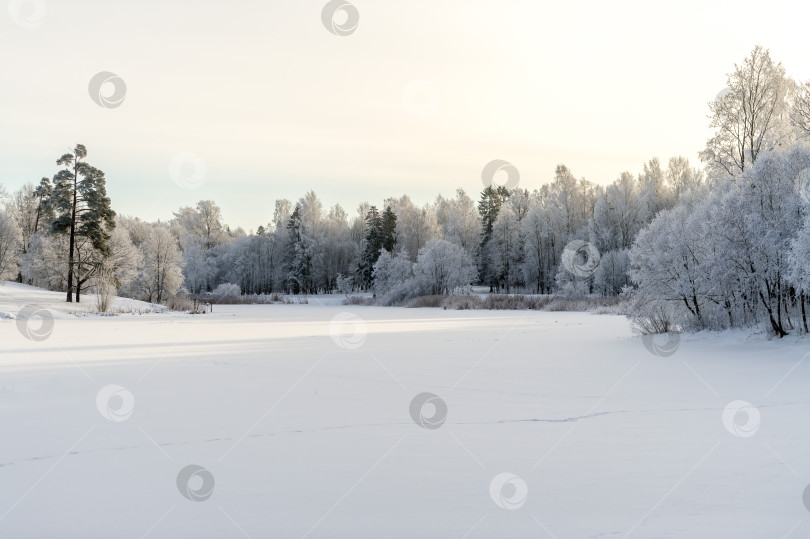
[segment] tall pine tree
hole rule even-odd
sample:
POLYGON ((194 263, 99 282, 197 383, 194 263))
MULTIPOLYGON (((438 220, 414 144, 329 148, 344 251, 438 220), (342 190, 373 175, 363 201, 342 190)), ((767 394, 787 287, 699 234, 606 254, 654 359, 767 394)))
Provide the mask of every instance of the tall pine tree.
MULTIPOLYGON (((110 251, 108 242, 110 238, 109 232, 115 227, 115 213, 111 208, 111 203, 106 193, 106 182, 104 173, 84 161, 88 152, 84 145, 77 144, 72 153, 65 154, 57 160, 57 165, 65 167, 54 176, 52 190, 46 207, 54 210, 55 218, 51 225, 52 232, 69 234, 67 290, 67 302, 73 302, 74 282, 76 293, 76 302, 80 301, 81 287, 90 277, 100 264, 97 260, 77 257, 77 241, 89 243, 103 257, 108 256, 110 251)), ((42 189, 47 190, 47 184, 41 184, 42 189)))
POLYGON ((288 289, 293 293, 314 293, 312 274, 312 239, 308 237, 300 215, 300 206, 296 205, 295 209, 289 219, 286 227, 288 232, 287 251, 287 273, 288 289))
POLYGON ((373 267, 379 257, 383 244, 384 239, 383 228, 383 220, 376 207, 377 206, 371 206, 366 215, 366 232, 363 244, 363 248, 357 272, 360 285, 366 289, 370 288, 373 281, 373 267))
POLYGON ((397 241, 396 226, 397 216, 392 210, 390 206, 387 206, 382 215, 381 220, 381 230, 382 238, 381 247, 389 252, 393 252, 397 241))
POLYGON ((35 189, 33 195, 35 199, 38 199, 37 209, 34 226, 35 235, 39 230, 39 226, 40 222, 46 222, 49 224, 53 222, 55 218, 51 204, 51 199, 53 191, 53 186, 50 179, 45 177, 41 179, 40 183, 35 189))
POLYGON ((503 186, 488 186, 482 191, 478 206, 478 210, 481 217, 482 229, 482 237, 479 246, 478 256, 479 264, 479 277, 481 282, 490 286, 490 292, 492 292, 497 282, 497 276, 491 266, 489 252, 489 242, 492 235, 494 222, 497 218, 500 208, 504 201, 508 199, 510 194, 507 188, 503 186))

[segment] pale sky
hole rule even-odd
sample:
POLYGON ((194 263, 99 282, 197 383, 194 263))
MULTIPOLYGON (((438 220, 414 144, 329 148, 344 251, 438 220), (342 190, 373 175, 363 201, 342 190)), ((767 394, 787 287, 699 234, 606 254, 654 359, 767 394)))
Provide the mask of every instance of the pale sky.
MULTIPOLYGON (((296 199, 313 188, 327 207, 338 202, 352 215, 363 200, 379 205, 385 197, 408 194, 420 204, 462 188, 475 199, 482 188, 481 169, 494 158, 509 161, 520 170, 521 186, 531 190, 551 181, 557 163, 565 163, 576 175, 606 185, 626 169, 636 174, 647 159, 685 155, 698 166, 697 154, 708 136, 707 104, 725 87, 725 75, 759 43, 798 80, 810 79, 810 46, 806 38, 807 9, 797 2, 615 1, 550 2, 507 0, 351 0, 360 16, 356 31, 343 37, 329 32, 320 19, 326 0, 211 1, 207 0, 12 0, 0 16, 0 181, 9 190, 57 172, 55 160, 77 142, 87 145, 88 161, 105 172, 114 210, 149 220, 168 219, 177 208, 211 198, 220 205, 227 224, 252 229, 271 220, 275 198, 296 199), (116 73, 126 84, 126 96, 119 107, 105 108, 91 100, 87 84, 101 71, 116 73), (205 176, 180 185, 171 177, 170 163, 177 154, 195 154, 205 165, 205 176)), ((181 174, 193 172, 193 164, 187 164, 181 174)))

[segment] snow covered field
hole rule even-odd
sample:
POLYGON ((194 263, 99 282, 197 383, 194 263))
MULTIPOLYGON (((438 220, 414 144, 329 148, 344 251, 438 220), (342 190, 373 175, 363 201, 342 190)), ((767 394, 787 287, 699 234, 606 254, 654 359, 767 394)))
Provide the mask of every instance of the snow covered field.
POLYGON ((0 537, 21 538, 460 537, 774 537, 808 537, 810 520, 802 495, 810 479, 810 404, 807 344, 796 340, 769 341, 740 334, 684 336, 678 343, 646 342, 631 334, 626 318, 578 313, 461 311, 320 305, 215 306, 213 315, 164 314, 75 317, 57 295, 8 284, 0 292, 0 445, 0 537), (32 301, 58 309, 52 324, 18 323, 12 317, 32 301))

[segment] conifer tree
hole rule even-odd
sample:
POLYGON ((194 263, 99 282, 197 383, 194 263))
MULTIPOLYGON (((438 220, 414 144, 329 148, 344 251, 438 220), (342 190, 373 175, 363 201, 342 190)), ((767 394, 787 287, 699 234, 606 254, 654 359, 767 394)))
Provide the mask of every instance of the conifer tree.
MULTIPOLYGON (((85 257, 77 261, 78 242, 89 243, 102 257, 109 255, 109 233, 115 226, 115 213, 111 208, 111 203, 106 193, 105 173, 84 161, 88 152, 84 145, 77 144, 72 153, 65 154, 57 160, 57 165, 65 167, 53 177, 53 188, 46 207, 53 208, 55 219, 51 225, 51 230, 56 233, 69 234, 68 251, 67 302, 73 302, 74 284, 76 291, 76 301, 80 302, 81 286, 97 268, 98 263, 85 257)), ((41 184, 42 189, 47 189, 47 184, 41 184)))
POLYGON ((393 252, 396 245, 397 238, 396 231, 396 225, 397 217, 391 208, 391 206, 387 206, 381 217, 382 248, 389 252, 393 252))
POLYGON ((296 205, 295 209, 289 219, 287 225, 288 238, 287 243, 287 278, 289 289, 294 293, 309 293, 314 292, 312 284, 312 240, 308 237, 300 215, 300 206, 296 205))
POLYGON ((509 192, 507 188, 503 186, 494 187, 490 185, 483 190, 478 205, 478 209, 481 220, 482 237, 479 246, 478 258, 479 262, 479 278, 481 282, 490 285, 490 291, 492 292, 497 281, 495 273, 491 267, 489 251, 489 242, 491 238, 494 225, 503 202, 509 198, 509 192))
POLYGON ((366 231, 358 271, 358 282, 366 289, 370 288, 373 282, 373 267, 380 255, 383 245, 384 236, 383 233, 383 220, 376 207, 377 206, 371 206, 366 215, 366 231))

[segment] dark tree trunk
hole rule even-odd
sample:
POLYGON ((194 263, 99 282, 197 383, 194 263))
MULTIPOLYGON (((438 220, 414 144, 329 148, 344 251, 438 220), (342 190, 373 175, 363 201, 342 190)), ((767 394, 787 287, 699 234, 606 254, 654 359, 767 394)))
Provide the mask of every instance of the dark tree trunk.
MULTIPOLYGON (((68 275, 67 284, 67 296, 66 301, 69 303, 73 302, 73 279, 74 275, 73 271, 74 261, 75 233, 75 229, 77 198, 78 163, 74 161, 74 174, 73 197, 71 212, 70 234, 69 245, 68 275)), ((79 302, 79 295, 77 290, 77 302, 79 302)))

